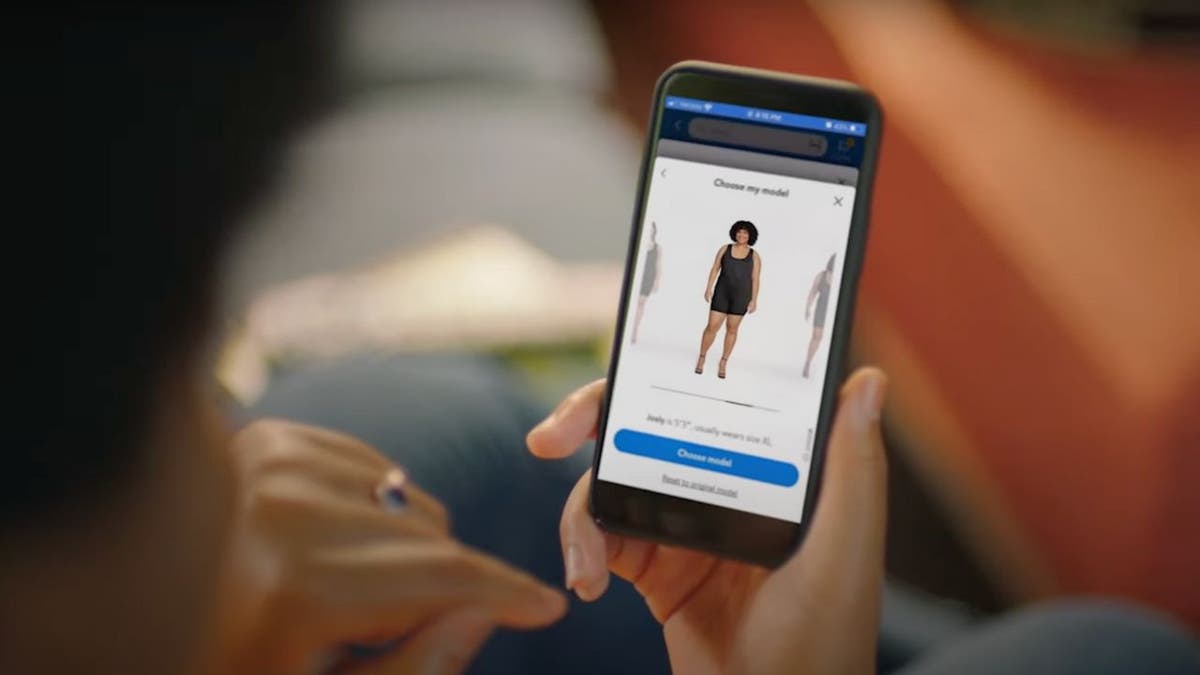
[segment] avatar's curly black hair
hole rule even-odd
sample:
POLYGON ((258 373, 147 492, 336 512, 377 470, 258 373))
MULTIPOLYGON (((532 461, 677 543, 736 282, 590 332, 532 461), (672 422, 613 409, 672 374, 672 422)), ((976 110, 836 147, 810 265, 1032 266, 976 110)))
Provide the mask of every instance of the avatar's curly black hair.
POLYGON ((757 242, 758 236, 758 231, 755 225, 749 221, 745 220, 739 220, 732 225, 729 231, 730 240, 737 242, 737 232, 741 230, 747 231, 749 235, 748 244, 752 246, 757 242))

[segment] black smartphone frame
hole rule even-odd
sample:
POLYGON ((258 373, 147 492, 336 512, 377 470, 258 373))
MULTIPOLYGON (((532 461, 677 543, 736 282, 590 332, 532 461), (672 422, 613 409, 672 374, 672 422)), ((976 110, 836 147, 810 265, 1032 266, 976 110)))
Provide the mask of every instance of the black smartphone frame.
POLYGON ((598 526, 610 532, 698 550, 773 568, 789 558, 804 539, 819 497, 827 442, 839 388, 845 377, 847 353, 861 267, 865 253, 872 190, 883 126, 882 110, 872 93, 851 83, 688 60, 670 67, 656 85, 639 181, 608 375, 609 385, 601 408, 587 508, 598 526), (598 479, 612 393, 622 346, 652 168, 659 140, 664 101, 670 95, 867 123, 867 127, 839 293, 830 339, 829 365, 826 370, 801 521, 796 523, 598 479))

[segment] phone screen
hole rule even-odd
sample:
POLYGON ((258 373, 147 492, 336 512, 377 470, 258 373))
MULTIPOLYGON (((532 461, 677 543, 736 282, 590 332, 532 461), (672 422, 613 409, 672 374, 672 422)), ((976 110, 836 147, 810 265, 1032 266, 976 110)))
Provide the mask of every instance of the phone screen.
POLYGON ((597 472, 600 480, 795 523, 802 519, 826 377, 867 127, 862 120, 828 118, 741 105, 736 102, 669 96, 663 98, 627 294, 597 472))

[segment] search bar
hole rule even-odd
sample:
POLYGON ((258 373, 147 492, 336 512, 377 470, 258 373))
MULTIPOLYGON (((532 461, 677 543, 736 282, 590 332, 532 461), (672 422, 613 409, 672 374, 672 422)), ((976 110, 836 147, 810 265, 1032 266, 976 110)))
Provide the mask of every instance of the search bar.
POLYGON ((827 152, 827 142, 824 136, 802 132, 788 131, 760 126, 733 122, 728 122, 705 118, 693 118, 688 125, 688 133, 693 139, 712 141, 806 156, 822 157, 827 152))

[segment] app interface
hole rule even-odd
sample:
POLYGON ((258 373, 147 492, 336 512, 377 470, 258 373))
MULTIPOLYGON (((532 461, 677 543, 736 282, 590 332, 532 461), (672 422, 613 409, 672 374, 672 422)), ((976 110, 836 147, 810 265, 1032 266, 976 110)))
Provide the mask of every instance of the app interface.
POLYGON ((737 103, 666 97, 644 210, 598 475, 602 480, 793 522, 801 519, 849 231, 866 127, 861 121, 831 119, 742 106, 737 103))

